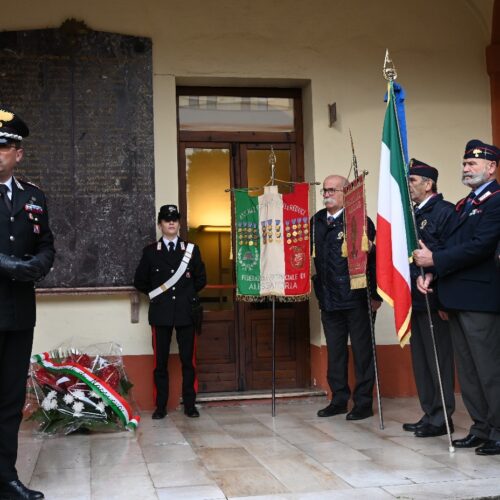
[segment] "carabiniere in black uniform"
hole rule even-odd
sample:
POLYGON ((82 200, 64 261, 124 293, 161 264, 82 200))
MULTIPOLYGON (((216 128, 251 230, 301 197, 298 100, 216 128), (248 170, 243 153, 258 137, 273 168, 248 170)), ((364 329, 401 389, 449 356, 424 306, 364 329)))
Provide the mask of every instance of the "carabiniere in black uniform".
MULTIPOLYGON (((177 282, 165 291, 150 300, 149 313, 149 322, 152 327, 155 362, 154 374, 156 410, 152 418, 163 418, 166 414, 169 389, 168 362, 172 332, 175 327, 182 369, 182 394, 185 414, 189 416, 199 416, 195 406, 197 383, 194 363, 195 349, 195 334, 193 310, 199 302, 197 294, 206 284, 206 272, 198 246, 194 245, 191 258, 185 270, 177 282)), ((177 237, 175 247, 170 251, 167 246, 168 240, 162 236, 159 241, 145 247, 135 275, 134 286, 143 293, 148 294, 162 285, 174 275, 179 267, 188 247, 188 243, 177 237)), ((166 220, 178 220, 179 216, 176 205, 164 205, 160 210, 157 221, 166 220)))
POLYGON ((28 489, 19 480, 15 466, 17 457, 18 437, 26 391, 26 383, 31 353, 36 315, 35 292, 34 282, 40 279, 50 271, 55 255, 52 232, 49 227, 45 195, 38 187, 13 177, 13 170, 23 157, 21 142, 29 133, 28 128, 20 118, 11 111, 0 109, 0 318, 0 498, 44 499, 43 493, 28 489))

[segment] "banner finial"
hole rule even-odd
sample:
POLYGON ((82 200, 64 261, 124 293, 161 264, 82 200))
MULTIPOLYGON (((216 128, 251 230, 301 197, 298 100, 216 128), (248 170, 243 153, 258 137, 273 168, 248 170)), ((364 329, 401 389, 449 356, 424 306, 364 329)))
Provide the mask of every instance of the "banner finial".
POLYGON ((383 75, 386 80, 390 82, 394 81, 397 77, 397 73, 396 68, 391 58, 390 58, 388 49, 386 49, 386 50, 383 69, 383 75))

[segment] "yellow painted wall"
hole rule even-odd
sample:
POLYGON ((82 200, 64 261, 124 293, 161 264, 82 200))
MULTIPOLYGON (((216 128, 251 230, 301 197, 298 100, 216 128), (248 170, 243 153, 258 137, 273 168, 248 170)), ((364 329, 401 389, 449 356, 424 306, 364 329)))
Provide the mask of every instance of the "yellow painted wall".
MULTIPOLYGON (((153 42, 156 192, 156 206, 177 201, 177 171, 175 85, 182 84, 303 87, 306 180, 321 180, 330 173, 348 173, 351 156, 347 130, 352 129, 360 167, 369 170, 367 195, 369 214, 375 218, 380 140, 384 110, 383 95, 386 87, 381 72, 385 48, 389 47, 407 93, 407 116, 410 154, 438 167, 441 173, 439 184, 448 200, 457 200, 465 191, 458 179, 463 144, 472 137, 491 140, 490 98, 484 51, 489 42, 493 0, 421 0, 417 2, 354 0, 175 0, 86 0, 20 0, 9 3, 8 16, 1 16, 0 29, 10 30, 58 27, 67 17, 83 20, 91 29, 151 37, 153 42), (333 129, 328 126, 327 103, 337 102, 338 120, 333 129)), ((46 349, 71 336, 100 340, 114 339, 120 342, 127 354, 151 353, 145 302, 142 304, 140 325, 131 325, 128 298, 72 299, 40 298, 35 351, 46 349)), ((389 307, 384 305, 377 323, 378 343, 394 343, 395 336, 389 307)), ((311 304, 311 339, 316 346, 323 342, 315 300, 311 304)), ((315 202, 321 202, 318 189, 315 202)))

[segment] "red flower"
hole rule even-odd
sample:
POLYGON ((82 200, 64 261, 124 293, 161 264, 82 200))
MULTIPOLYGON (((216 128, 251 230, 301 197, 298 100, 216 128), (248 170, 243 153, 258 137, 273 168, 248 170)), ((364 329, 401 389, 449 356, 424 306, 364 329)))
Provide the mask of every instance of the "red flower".
POLYGON ((63 392, 63 390, 57 383, 58 377, 57 377, 49 372, 44 368, 40 368, 35 371, 34 375, 37 382, 43 385, 49 386, 50 388, 55 390, 59 392, 63 392))
POLYGON ((72 354, 71 357, 71 361, 80 365, 85 368, 90 368, 92 363, 92 361, 90 357, 86 354, 72 354))
POLYGON ((118 387, 120 379, 120 374, 118 370, 115 366, 111 365, 107 365, 97 371, 96 376, 116 390, 118 387))

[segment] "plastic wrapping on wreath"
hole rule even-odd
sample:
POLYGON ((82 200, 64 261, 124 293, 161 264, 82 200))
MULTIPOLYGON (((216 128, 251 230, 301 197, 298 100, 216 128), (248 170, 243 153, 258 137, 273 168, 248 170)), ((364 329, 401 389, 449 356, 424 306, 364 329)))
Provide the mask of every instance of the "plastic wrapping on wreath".
POLYGON ((77 431, 108 431, 135 430, 140 420, 130 399, 130 391, 132 385, 125 372, 123 363, 121 346, 112 342, 95 344, 82 348, 64 344, 50 352, 34 355, 31 359, 27 389, 27 398, 24 410, 29 420, 37 422, 39 432, 46 434, 67 434, 77 431))

